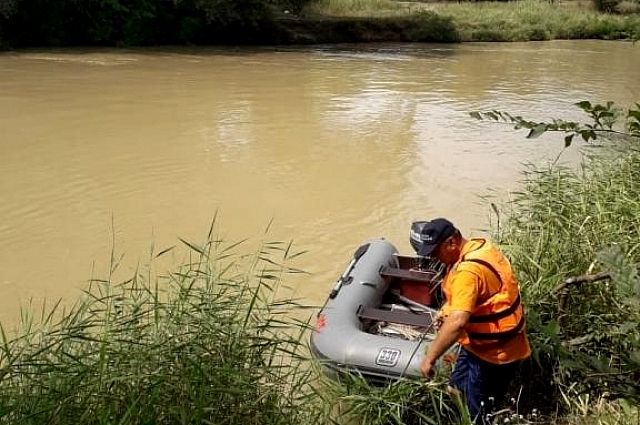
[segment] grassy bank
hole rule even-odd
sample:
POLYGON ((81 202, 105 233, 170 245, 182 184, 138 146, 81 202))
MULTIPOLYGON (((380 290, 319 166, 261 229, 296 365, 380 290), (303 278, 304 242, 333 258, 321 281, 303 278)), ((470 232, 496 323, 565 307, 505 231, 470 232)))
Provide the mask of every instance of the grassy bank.
POLYGON ((524 190, 516 195, 508 215, 507 225, 500 229, 500 241, 507 250, 517 272, 528 305, 530 334, 537 352, 525 388, 525 399, 534 397, 538 402, 546 397, 550 404, 570 394, 569 403, 579 403, 573 396, 586 397, 623 398, 640 405, 640 327, 640 276, 637 271, 640 259, 640 147, 637 140, 620 151, 592 152, 579 172, 556 167, 529 171, 526 177, 524 190), (610 280, 571 285, 563 289, 558 286, 569 276, 593 275, 604 271, 612 276, 610 280))
MULTIPOLYGON (((393 17, 397 19, 420 16, 433 13, 444 21, 451 23, 451 29, 455 35, 451 37, 463 41, 516 41, 566 39, 636 39, 640 37, 640 16, 637 12, 624 15, 598 12, 587 4, 579 3, 558 3, 539 0, 526 0, 511 2, 439 2, 435 3, 397 2, 390 0, 365 1, 361 0, 321 0, 310 5, 306 10, 310 15, 345 18, 368 17, 393 17)), ((630 11, 640 11, 640 4, 636 10, 634 4, 624 9, 630 11)))
POLYGON ((434 11, 440 15, 451 19, 463 41, 517 41, 567 39, 638 39, 640 35, 640 13, 624 16, 597 12, 593 10, 564 6, 560 4, 537 0, 525 0, 520 2, 498 3, 472 3, 440 4, 434 7, 434 11))
POLYGON ((112 46, 186 44, 272 44, 389 41, 407 42, 510 41, 565 39, 640 39, 640 0, 593 0, 605 7, 614 3, 616 14, 597 11, 590 4, 575 0, 562 3, 539 0, 526 0, 506 2, 406 2, 391 0, 206 0, 189 1, 139 0, 128 2, 121 0, 94 0, 86 2, 71 0, 0 0, 0 47, 99 45, 112 46))

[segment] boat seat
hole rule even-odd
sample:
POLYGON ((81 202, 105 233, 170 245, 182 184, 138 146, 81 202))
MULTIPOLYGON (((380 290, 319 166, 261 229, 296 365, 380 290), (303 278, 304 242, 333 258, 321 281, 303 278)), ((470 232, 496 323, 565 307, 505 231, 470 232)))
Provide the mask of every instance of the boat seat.
POLYGON ((397 261, 399 268, 404 269, 418 268, 420 261, 420 257, 414 256, 401 255, 395 252, 393 255, 397 261))
POLYGON ((408 280, 427 283, 432 283, 438 280, 435 279, 436 273, 431 271, 426 272, 412 269, 405 269, 388 267, 384 267, 380 272, 380 276, 387 278, 398 278, 402 280, 408 280))
POLYGON ((410 311, 394 310, 387 310, 361 305, 358 309, 357 316, 362 320, 382 321, 399 324, 424 327, 430 327, 432 323, 432 318, 430 313, 415 313, 410 311))

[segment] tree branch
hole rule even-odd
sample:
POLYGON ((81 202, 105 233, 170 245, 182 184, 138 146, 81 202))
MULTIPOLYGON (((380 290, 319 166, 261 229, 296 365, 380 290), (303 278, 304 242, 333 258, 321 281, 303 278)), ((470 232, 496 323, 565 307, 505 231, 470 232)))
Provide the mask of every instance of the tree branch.
POLYGON ((570 288, 577 285, 611 279, 610 273, 606 272, 601 272, 596 274, 590 275, 575 276, 566 279, 560 284, 553 289, 552 293, 559 295, 558 312, 560 326, 564 324, 563 318, 566 317, 566 311, 568 303, 570 288))

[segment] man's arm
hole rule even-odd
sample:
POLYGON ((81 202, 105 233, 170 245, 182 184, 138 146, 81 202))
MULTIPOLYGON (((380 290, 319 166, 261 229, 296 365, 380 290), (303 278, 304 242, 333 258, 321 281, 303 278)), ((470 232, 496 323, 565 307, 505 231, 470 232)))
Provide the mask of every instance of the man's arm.
POLYGON ((424 376, 428 377, 433 374, 433 367, 438 358, 444 354, 460 337, 471 316, 470 312, 456 310, 451 312, 445 319, 434 340, 429 347, 428 351, 421 364, 421 371, 424 376))

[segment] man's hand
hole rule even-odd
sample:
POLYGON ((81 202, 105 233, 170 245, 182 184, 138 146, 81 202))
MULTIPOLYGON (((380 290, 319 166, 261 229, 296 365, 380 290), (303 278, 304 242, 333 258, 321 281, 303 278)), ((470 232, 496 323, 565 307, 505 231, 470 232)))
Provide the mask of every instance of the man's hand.
POLYGON ((435 330, 439 330, 441 327, 446 317, 442 311, 440 311, 436 316, 433 322, 435 330))
POLYGON ((436 373, 433 369, 434 365, 434 363, 432 362, 425 356, 422 361, 420 367, 421 372, 424 377, 427 378, 431 378, 436 373))
POLYGON ((471 313, 463 311, 453 311, 445 318, 435 338, 431 343, 421 363, 420 368, 422 375, 429 378, 434 374, 433 368, 437 359, 441 357, 456 341, 462 334, 463 330, 470 318, 471 313))

